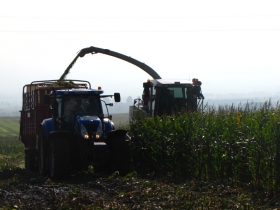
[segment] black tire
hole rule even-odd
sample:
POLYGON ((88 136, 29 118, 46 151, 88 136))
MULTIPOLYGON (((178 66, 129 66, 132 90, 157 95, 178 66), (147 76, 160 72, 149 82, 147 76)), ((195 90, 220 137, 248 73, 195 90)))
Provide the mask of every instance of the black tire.
POLYGON ((119 171, 120 175, 123 176, 130 172, 131 168, 131 155, 130 142, 125 140, 125 138, 116 138, 111 142, 110 149, 110 154, 111 166, 112 172, 119 171))
POLYGON ((40 130, 38 134, 38 164, 38 168, 40 175, 47 175, 47 147, 44 137, 43 139, 43 134, 41 130, 40 130))
POLYGON ((107 173, 111 173, 112 171, 111 160, 109 154, 107 158, 106 156, 105 158, 103 161, 99 161, 94 167, 94 173, 103 173, 101 172, 107 173))
POLYGON ((36 151, 34 150, 26 150, 25 153, 25 169, 31 171, 37 171, 38 169, 38 168, 36 164, 36 151))
POLYGON ((69 141, 64 137, 53 137, 50 143, 49 158, 49 175, 51 179, 66 179, 70 177, 71 167, 71 147, 69 141))

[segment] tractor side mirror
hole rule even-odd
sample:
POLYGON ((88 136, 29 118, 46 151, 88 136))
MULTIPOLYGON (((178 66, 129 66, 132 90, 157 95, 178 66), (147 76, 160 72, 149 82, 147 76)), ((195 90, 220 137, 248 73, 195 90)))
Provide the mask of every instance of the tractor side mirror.
POLYGON ((114 93, 114 101, 116 102, 120 102, 121 100, 120 93, 114 93))
POLYGON ((43 103, 45 104, 49 104, 50 102, 50 95, 44 95, 43 103))

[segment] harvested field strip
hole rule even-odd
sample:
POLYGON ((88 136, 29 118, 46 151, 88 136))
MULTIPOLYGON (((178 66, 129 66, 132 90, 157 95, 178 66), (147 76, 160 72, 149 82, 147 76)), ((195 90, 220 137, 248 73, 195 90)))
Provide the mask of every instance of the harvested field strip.
POLYGON ((11 127, 8 125, 0 123, 0 131, 2 135, 2 131, 4 133, 8 133, 17 134, 18 133, 18 129, 15 129, 11 127))
POLYGON ((0 117, 0 136, 14 136, 18 135, 19 131, 19 117, 0 117))

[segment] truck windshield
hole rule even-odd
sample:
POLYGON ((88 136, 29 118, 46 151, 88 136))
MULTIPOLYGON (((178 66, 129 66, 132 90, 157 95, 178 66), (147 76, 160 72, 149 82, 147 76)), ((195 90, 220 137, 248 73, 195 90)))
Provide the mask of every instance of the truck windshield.
POLYGON ((82 95, 71 95, 69 96, 65 96, 64 101, 64 107, 63 114, 65 118, 65 119, 69 119, 74 118, 78 115, 83 115, 98 116, 102 113, 99 96, 97 95, 86 96, 82 95))

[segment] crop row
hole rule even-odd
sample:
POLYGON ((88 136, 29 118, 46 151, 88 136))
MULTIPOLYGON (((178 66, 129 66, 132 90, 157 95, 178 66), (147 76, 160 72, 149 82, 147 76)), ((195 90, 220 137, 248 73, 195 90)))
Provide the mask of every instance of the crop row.
POLYGON ((174 176, 178 176, 202 180, 219 180, 234 185, 245 183, 253 188, 264 189, 275 192, 280 190, 280 111, 278 103, 274 108, 268 101, 260 108, 253 104, 249 104, 245 107, 224 106, 218 109, 210 108, 205 109, 204 112, 186 113, 181 113, 175 116, 165 116, 145 119, 136 123, 131 129, 133 136, 133 149, 134 159, 142 169, 155 171, 160 174, 170 174, 174 176))

